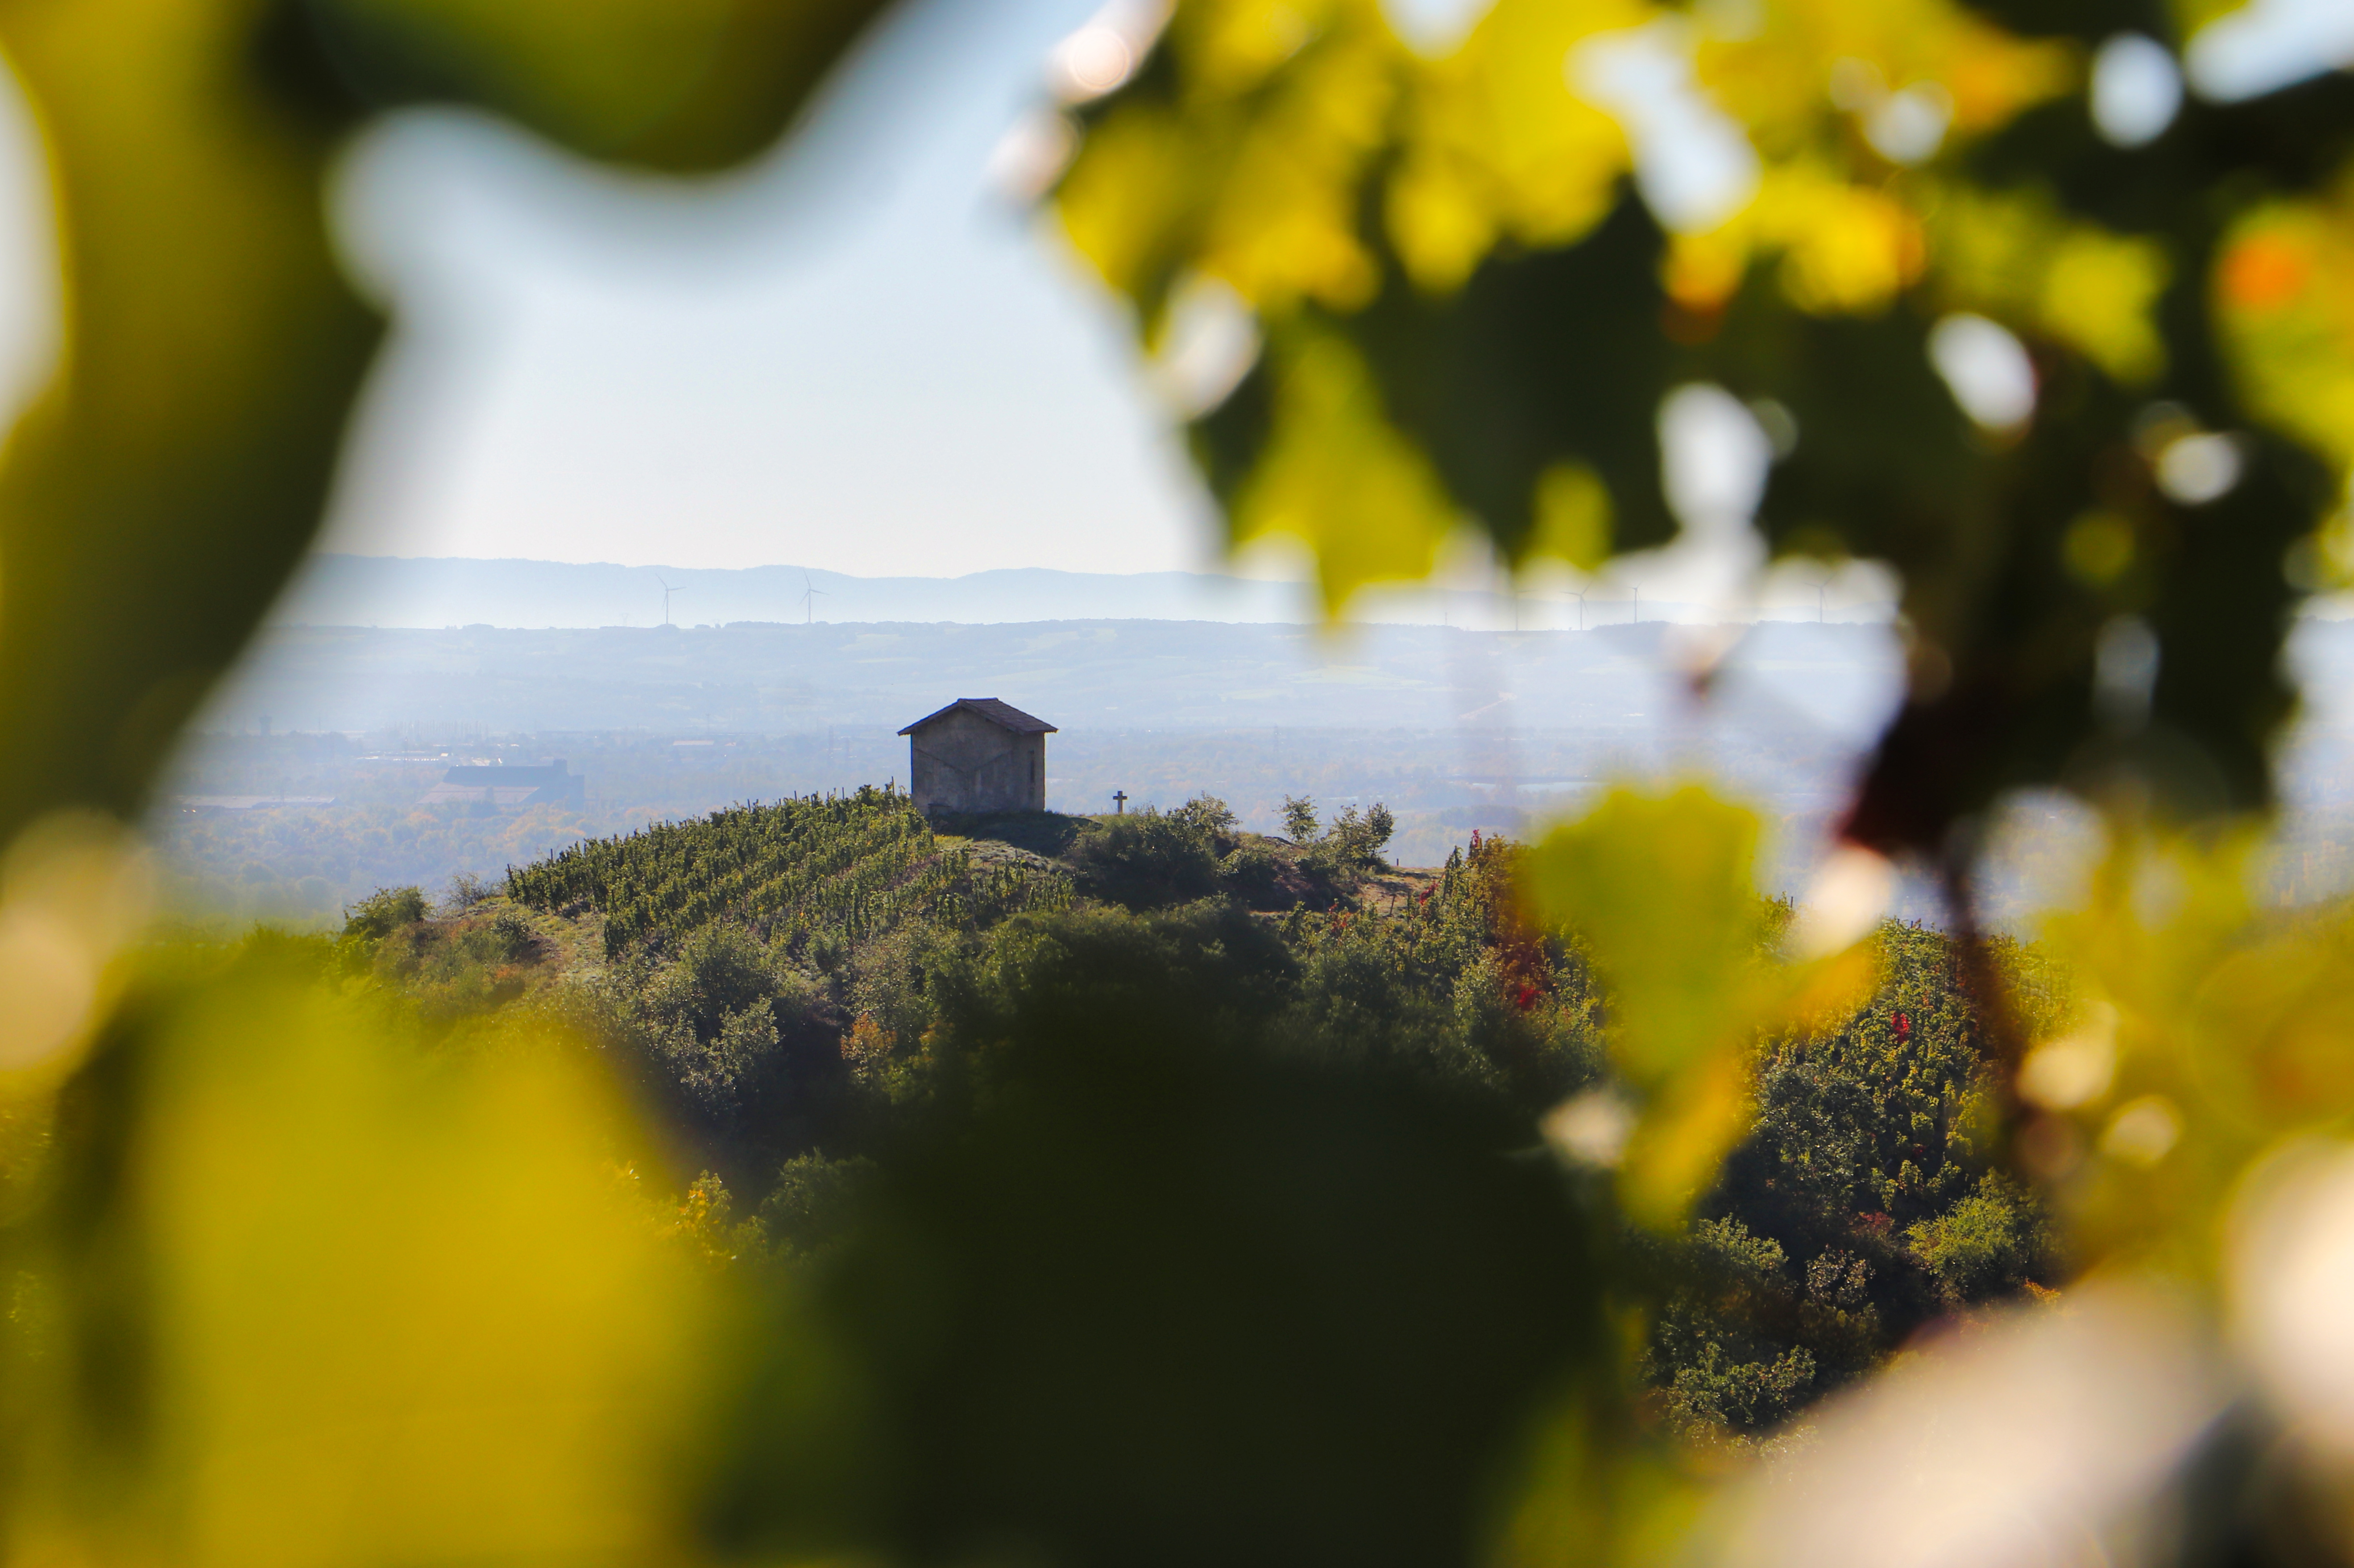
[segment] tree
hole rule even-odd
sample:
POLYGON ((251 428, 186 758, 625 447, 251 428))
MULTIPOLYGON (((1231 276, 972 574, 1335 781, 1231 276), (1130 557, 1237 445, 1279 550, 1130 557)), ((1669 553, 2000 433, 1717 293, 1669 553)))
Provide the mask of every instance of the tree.
POLYGON ((1173 818, 1196 828, 1213 839, 1231 837, 1238 828, 1239 819, 1225 800, 1203 792, 1195 796, 1169 814, 1173 818))
POLYGON ((1319 820, 1312 800, 1304 797, 1295 797, 1287 795, 1281 807, 1286 834, 1296 842, 1306 843, 1313 841, 1318 835, 1320 829, 1319 820))

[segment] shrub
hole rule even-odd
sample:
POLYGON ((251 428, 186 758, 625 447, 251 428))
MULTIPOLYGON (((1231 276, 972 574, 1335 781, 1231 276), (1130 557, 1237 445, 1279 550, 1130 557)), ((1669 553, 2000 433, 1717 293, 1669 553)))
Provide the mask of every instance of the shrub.
POLYGON ((722 1014, 715 1036, 700 1040, 682 1022, 667 1040, 665 1053, 670 1058, 680 1086, 697 1110, 713 1124, 722 1127, 731 1125, 743 1107, 750 1085, 775 1062, 781 1040, 770 1001, 764 998, 722 1014))
POLYGON ((1946 1213, 1910 1226, 1904 1235, 1915 1256, 1935 1279, 1941 1295, 1950 1305, 1964 1305, 2017 1287, 2034 1271, 2042 1252, 2042 1225, 2028 1194, 1997 1172, 1989 1172, 1973 1193, 1956 1202, 1946 1213))
POLYGON ((1712 1340, 1702 1346, 1693 1363, 1676 1368, 1669 1386, 1668 1406, 1670 1424, 1687 1435, 1712 1429, 1748 1435, 1771 1428, 1797 1411, 1816 1376, 1815 1358, 1804 1347, 1793 1347, 1769 1360, 1734 1361, 1721 1343, 1712 1340))
POLYGON ((772 1250, 787 1257, 809 1254, 844 1233, 861 1189, 875 1175, 875 1161, 864 1158, 828 1160, 822 1151, 811 1151, 787 1161, 779 1171, 775 1187, 758 1207, 758 1216, 772 1250))
POLYGON ((1238 827, 1238 817, 1223 799, 1204 792, 1195 796, 1168 814, 1172 820, 1191 825, 1213 839, 1231 837, 1238 827))
POLYGON ((537 938, 528 921, 517 910, 501 910, 482 929, 487 954, 496 962, 516 962, 533 956, 537 948, 537 938))
POLYGON ((427 917, 427 904, 421 886, 410 885, 392 888, 380 888, 355 905, 346 906, 345 935, 375 940, 383 938, 398 928, 420 922, 427 917))
POLYGON ((1106 895, 1126 903, 1152 905, 1183 902, 1215 891, 1219 866, 1209 834, 1193 821, 1149 810, 1103 820, 1080 838, 1072 856, 1091 874, 1106 895))
POLYGON ((451 875, 440 910, 447 916, 461 915, 498 893, 499 887, 489 880, 471 872, 460 872, 451 875))
POLYGON ((779 992, 779 980, 768 951, 744 927, 716 921, 690 934, 680 945, 676 957, 656 975, 645 992, 648 1012, 668 1022, 685 1022, 698 1039, 710 1040, 719 1033, 727 1016, 767 1002, 779 992))
POLYGON ((1254 842, 1240 845, 1228 853, 1219 864, 1218 874, 1221 883, 1233 891, 1246 897, 1264 895, 1275 887, 1281 874, 1282 860, 1262 844, 1254 842))

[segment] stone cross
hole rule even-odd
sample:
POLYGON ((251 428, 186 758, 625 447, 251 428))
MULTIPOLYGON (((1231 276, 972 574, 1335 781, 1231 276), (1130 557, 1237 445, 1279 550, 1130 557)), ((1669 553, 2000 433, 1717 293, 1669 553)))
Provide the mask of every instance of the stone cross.
POLYGON ((1124 808, 1125 802, 1128 798, 1123 790, 1116 790, 1114 796, 1117 814, 1124 814, 1124 808))

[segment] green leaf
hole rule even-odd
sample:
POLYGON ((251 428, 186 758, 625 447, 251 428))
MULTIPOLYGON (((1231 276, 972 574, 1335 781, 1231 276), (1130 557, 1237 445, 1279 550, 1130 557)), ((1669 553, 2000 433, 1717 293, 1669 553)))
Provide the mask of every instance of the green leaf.
POLYGON ((1755 815, 1688 785, 1662 796, 1617 788, 1584 819, 1554 830, 1531 852, 1528 891, 1543 918, 1572 927, 1585 938, 1610 991, 1612 1046, 1625 1080, 1648 1101, 1622 1169, 1623 1194, 1631 1212, 1656 1224, 1679 1218, 1746 1120, 1744 1064, 1752 1031, 1767 1014, 1770 993, 1759 981, 1760 904, 1751 882, 1760 831, 1755 815))

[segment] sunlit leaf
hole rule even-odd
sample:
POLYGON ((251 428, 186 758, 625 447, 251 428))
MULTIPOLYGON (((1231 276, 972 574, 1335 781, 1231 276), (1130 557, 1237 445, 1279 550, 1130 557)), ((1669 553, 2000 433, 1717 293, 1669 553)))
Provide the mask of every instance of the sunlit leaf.
POLYGON ((19 1542, 40 1550, 218 1563, 325 1563, 378 1557, 660 1555, 687 1524, 692 1455, 717 1404, 710 1357, 727 1342, 721 1298, 688 1250, 663 1241, 618 1164, 637 1137, 579 1057, 553 1040, 495 1060, 431 1065, 372 1027, 366 1012, 330 999, 308 974, 251 962, 241 970, 151 986, 63 1113, 64 1208, 49 1248, 29 1258, 72 1308, 45 1361, 50 1374, 96 1376, 123 1394, 97 1426, 56 1382, 19 1440, 37 1478, 15 1524, 19 1542))
POLYGON ((1139 309, 1147 336, 1157 336, 1167 295, 1182 276, 1195 274, 1225 281, 1252 307, 1279 313, 1306 299, 1343 309, 1363 304, 1379 284, 1378 264, 1357 229, 1358 185, 1382 143, 1405 54, 1369 0, 1341 0, 1299 8, 1245 0, 1216 0, 1182 8, 1150 64, 1131 88, 1097 113, 1056 197, 1059 213, 1075 243, 1139 309))
POLYGON ((2354 306, 2338 282, 2354 265, 2354 185, 2341 185, 2323 199, 2268 204, 2251 212, 2236 225, 2217 263, 2213 284, 2217 313, 2233 355, 2233 366, 2254 413, 2275 428, 2327 455, 2342 472, 2354 469, 2354 306))
POLYGON ((1607 115, 1573 91, 1567 65, 1574 47, 1598 32, 1637 26, 1649 15, 1642 0, 1500 0, 1454 54, 1425 69, 1408 102, 1401 163, 1388 183, 1388 233, 1410 275, 1422 288, 1441 292, 1460 285, 1500 235, 1527 245, 1548 247, 1573 242, 1606 217, 1629 158, 1623 132, 1607 115))
POLYGON ((1720 801, 1695 785, 1656 797, 1617 789, 1579 821, 1556 829, 1532 849, 1528 864, 1530 895, 1543 917, 1572 926, 1590 944, 1596 965, 1611 988, 1613 1051, 1628 1082, 1651 1099, 1625 1159, 1626 1200, 1636 1213, 1657 1222, 1680 1213, 1740 1131, 1745 1114, 1744 1051, 1762 1012, 1754 973, 1761 934, 1759 904, 1752 882, 1759 830, 1755 815, 1720 801))
POLYGON ((1426 576, 1454 516, 1427 458, 1390 423, 1369 370, 1351 344, 1337 335, 1302 327, 1271 344, 1274 417, 1266 452, 1235 498, 1234 512, 1237 539, 1279 534, 1305 541, 1316 549, 1324 599, 1334 609, 1364 583, 1426 576))

